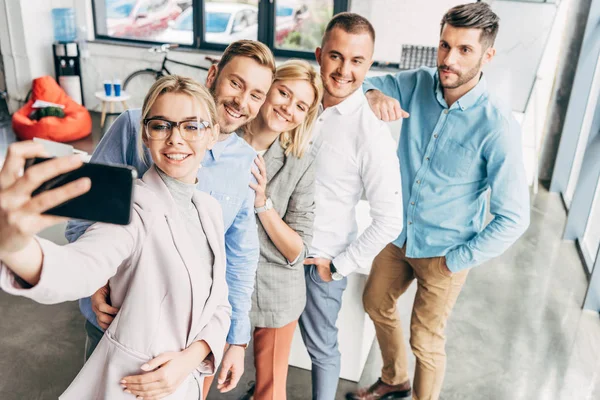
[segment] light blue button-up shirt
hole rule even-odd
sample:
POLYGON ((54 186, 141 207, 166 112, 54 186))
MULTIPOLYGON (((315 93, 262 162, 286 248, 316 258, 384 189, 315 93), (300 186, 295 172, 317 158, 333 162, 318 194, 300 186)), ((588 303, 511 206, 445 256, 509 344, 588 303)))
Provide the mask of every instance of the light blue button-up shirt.
MULTIPOLYGON (((235 134, 231 134, 226 140, 216 143, 213 149, 207 152, 198 173, 198 189, 211 195, 219 201, 223 210, 227 264, 226 269, 226 278, 229 289, 229 300, 232 307, 232 320, 227 342, 231 344, 245 344, 249 342, 251 329, 249 314, 259 254, 259 246, 256 222, 254 211, 254 191, 248 186, 251 179, 251 168, 257 153, 242 139, 235 134)), ((92 156, 92 162, 111 164, 128 165, 135 167, 140 178, 150 167, 140 158, 137 141, 142 111, 138 109, 127 111, 120 115, 104 136, 92 156)), ((65 235, 71 243, 85 232, 90 223, 81 221, 70 221, 65 235)), ((96 317, 92 309, 90 298, 80 299, 80 308, 85 317, 98 328, 96 317)), ((151 161, 149 150, 144 146, 145 158, 151 161)))
POLYGON ((406 255, 410 258, 422 258, 445 256, 449 269, 454 272, 478 265, 501 254, 521 236, 529 225, 530 208, 528 187, 523 163, 520 127, 509 110, 502 107, 489 97, 485 77, 470 91, 449 107, 444 99, 435 68, 422 68, 368 79, 363 86, 363 90, 377 89, 399 101, 403 109, 410 113, 410 117, 403 120, 397 153, 399 158, 402 179, 404 226, 400 235, 393 243, 400 248, 406 243, 406 255), (491 189, 490 210, 493 220, 485 227, 488 188, 491 189))

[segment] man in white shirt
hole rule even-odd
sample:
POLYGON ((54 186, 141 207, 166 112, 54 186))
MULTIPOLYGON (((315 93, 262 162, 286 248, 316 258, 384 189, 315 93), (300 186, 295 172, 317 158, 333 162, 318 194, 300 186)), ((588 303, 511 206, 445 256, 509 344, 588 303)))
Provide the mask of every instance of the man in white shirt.
POLYGON ((399 162, 395 152, 396 145, 387 126, 372 113, 361 87, 366 74, 372 63, 375 36, 374 29, 367 19, 352 13, 342 13, 335 16, 328 24, 321 47, 316 50, 316 57, 320 67, 325 89, 321 113, 315 125, 313 135, 314 148, 318 149, 313 241, 310 251, 312 258, 305 259, 305 270, 307 290, 307 305, 300 319, 302 336, 312 361, 313 400, 334 400, 340 371, 340 354, 338 348, 336 321, 341 307, 342 295, 347 283, 347 276, 357 268, 369 266, 370 260, 392 240, 396 238, 402 229, 402 207, 399 162), (370 204, 372 224, 358 237, 355 208, 363 193, 370 204))

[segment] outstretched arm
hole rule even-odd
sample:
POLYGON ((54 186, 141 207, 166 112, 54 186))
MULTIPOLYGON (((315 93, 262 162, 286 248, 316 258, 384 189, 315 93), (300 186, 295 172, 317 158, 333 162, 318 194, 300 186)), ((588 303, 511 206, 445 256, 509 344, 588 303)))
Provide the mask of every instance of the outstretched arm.
POLYGON ((387 75, 373 77, 365 80, 363 84, 363 90, 371 108, 375 115, 380 119, 386 122, 395 121, 401 118, 408 118, 410 114, 402 109, 401 105, 402 101, 401 96, 399 75, 385 74, 387 75))
POLYGON ((36 285, 41 276, 43 256, 41 247, 34 238, 35 234, 45 228, 60 222, 62 219, 41 214, 45 211, 66 201, 76 197, 88 191, 91 186, 89 178, 83 178, 63 186, 39 195, 33 198, 32 193, 44 182, 61 174, 74 170, 82 165, 82 160, 77 156, 58 158, 30 168, 24 172, 25 163, 28 158, 48 156, 42 146, 32 142, 22 142, 11 145, 8 150, 6 159, 0 173, 0 260, 22 279, 30 285, 36 285))
POLYGON ((55 303, 68 300, 74 300, 92 293, 107 281, 132 251, 134 243, 132 234, 124 227, 97 223, 85 240, 69 246, 59 246, 34 236, 36 232, 61 220, 41 213, 51 208, 86 192, 90 187, 89 179, 83 178, 63 186, 32 197, 32 192, 47 180, 81 166, 81 160, 76 156, 54 159, 32 167, 22 173, 26 158, 44 155, 37 143, 23 142, 12 145, 0 174, 0 261, 0 284, 5 291, 13 294, 24 295, 42 303, 55 303))

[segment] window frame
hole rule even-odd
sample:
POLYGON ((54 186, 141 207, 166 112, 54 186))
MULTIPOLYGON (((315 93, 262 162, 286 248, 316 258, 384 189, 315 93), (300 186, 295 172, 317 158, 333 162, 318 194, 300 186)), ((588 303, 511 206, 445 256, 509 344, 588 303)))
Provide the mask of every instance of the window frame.
MULTIPOLYGON (((272 51, 275 57, 314 59, 314 50, 308 51, 280 49, 275 46, 275 35, 276 27, 275 4, 277 0, 259 0, 257 19, 258 23, 257 40, 268 46, 272 51)), ((206 0, 193 0, 191 6, 193 9, 193 36, 194 40, 192 44, 178 44, 178 48, 202 51, 204 50, 221 52, 225 50, 227 46, 226 44, 213 43, 205 41, 204 13, 206 0)), ((124 44, 138 44, 150 46, 158 45, 162 43, 141 38, 123 38, 115 37, 104 34, 98 32, 98 23, 100 18, 105 17, 106 13, 105 4, 104 0, 92 0, 92 11, 94 27, 94 35, 95 39, 116 42, 120 42, 124 44)), ((350 10, 350 0, 328 0, 333 2, 333 14, 350 10)))
POLYGON ((582 249, 582 243, 594 206, 594 198, 600 179, 600 162, 597 156, 597 146, 600 141, 600 102, 594 107, 587 107, 591 97, 597 93, 593 91, 594 78, 598 78, 600 59, 600 38, 592 34, 597 25, 589 22, 597 20, 600 16, 600 0, 592 0, 581 47, 589 50, 579 54, 573 85, 554 166, 550 186, 550 191, 561 195, 567 215, 567 219, 562 239, 574 241, 582 262, 584 272, 589 281, 583 308, 600 312, 600 248, 594 258, 594 254, 585 255, 582 249), (583 151, 583 159, 569 208, 564 198, 572 177, 571 173, 578 151, 583 151), (585 147, 578 146, 583 134, 589 130, 589 135, 584 141, 585 147), (584 126, 584 121, 590 121, 591 117, 591 125, 584 126))

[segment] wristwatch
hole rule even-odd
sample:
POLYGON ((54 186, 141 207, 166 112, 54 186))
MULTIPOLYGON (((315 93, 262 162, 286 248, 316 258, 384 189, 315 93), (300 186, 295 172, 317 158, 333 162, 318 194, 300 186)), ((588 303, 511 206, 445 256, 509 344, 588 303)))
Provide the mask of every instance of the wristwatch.
POLYGON ((345 277, 340 273, 338 272, 333 263, 332 261, 330 264, 330 268, 331 276, 334 281, 339 281, 343 279, 345 277))
POLYGON ((273 204, 271 199, 269 198, 268 197, 264 206, 260 207, 254 209, 255 214, 258 214, 262 212, 267 211, 273 208, 273 204))

